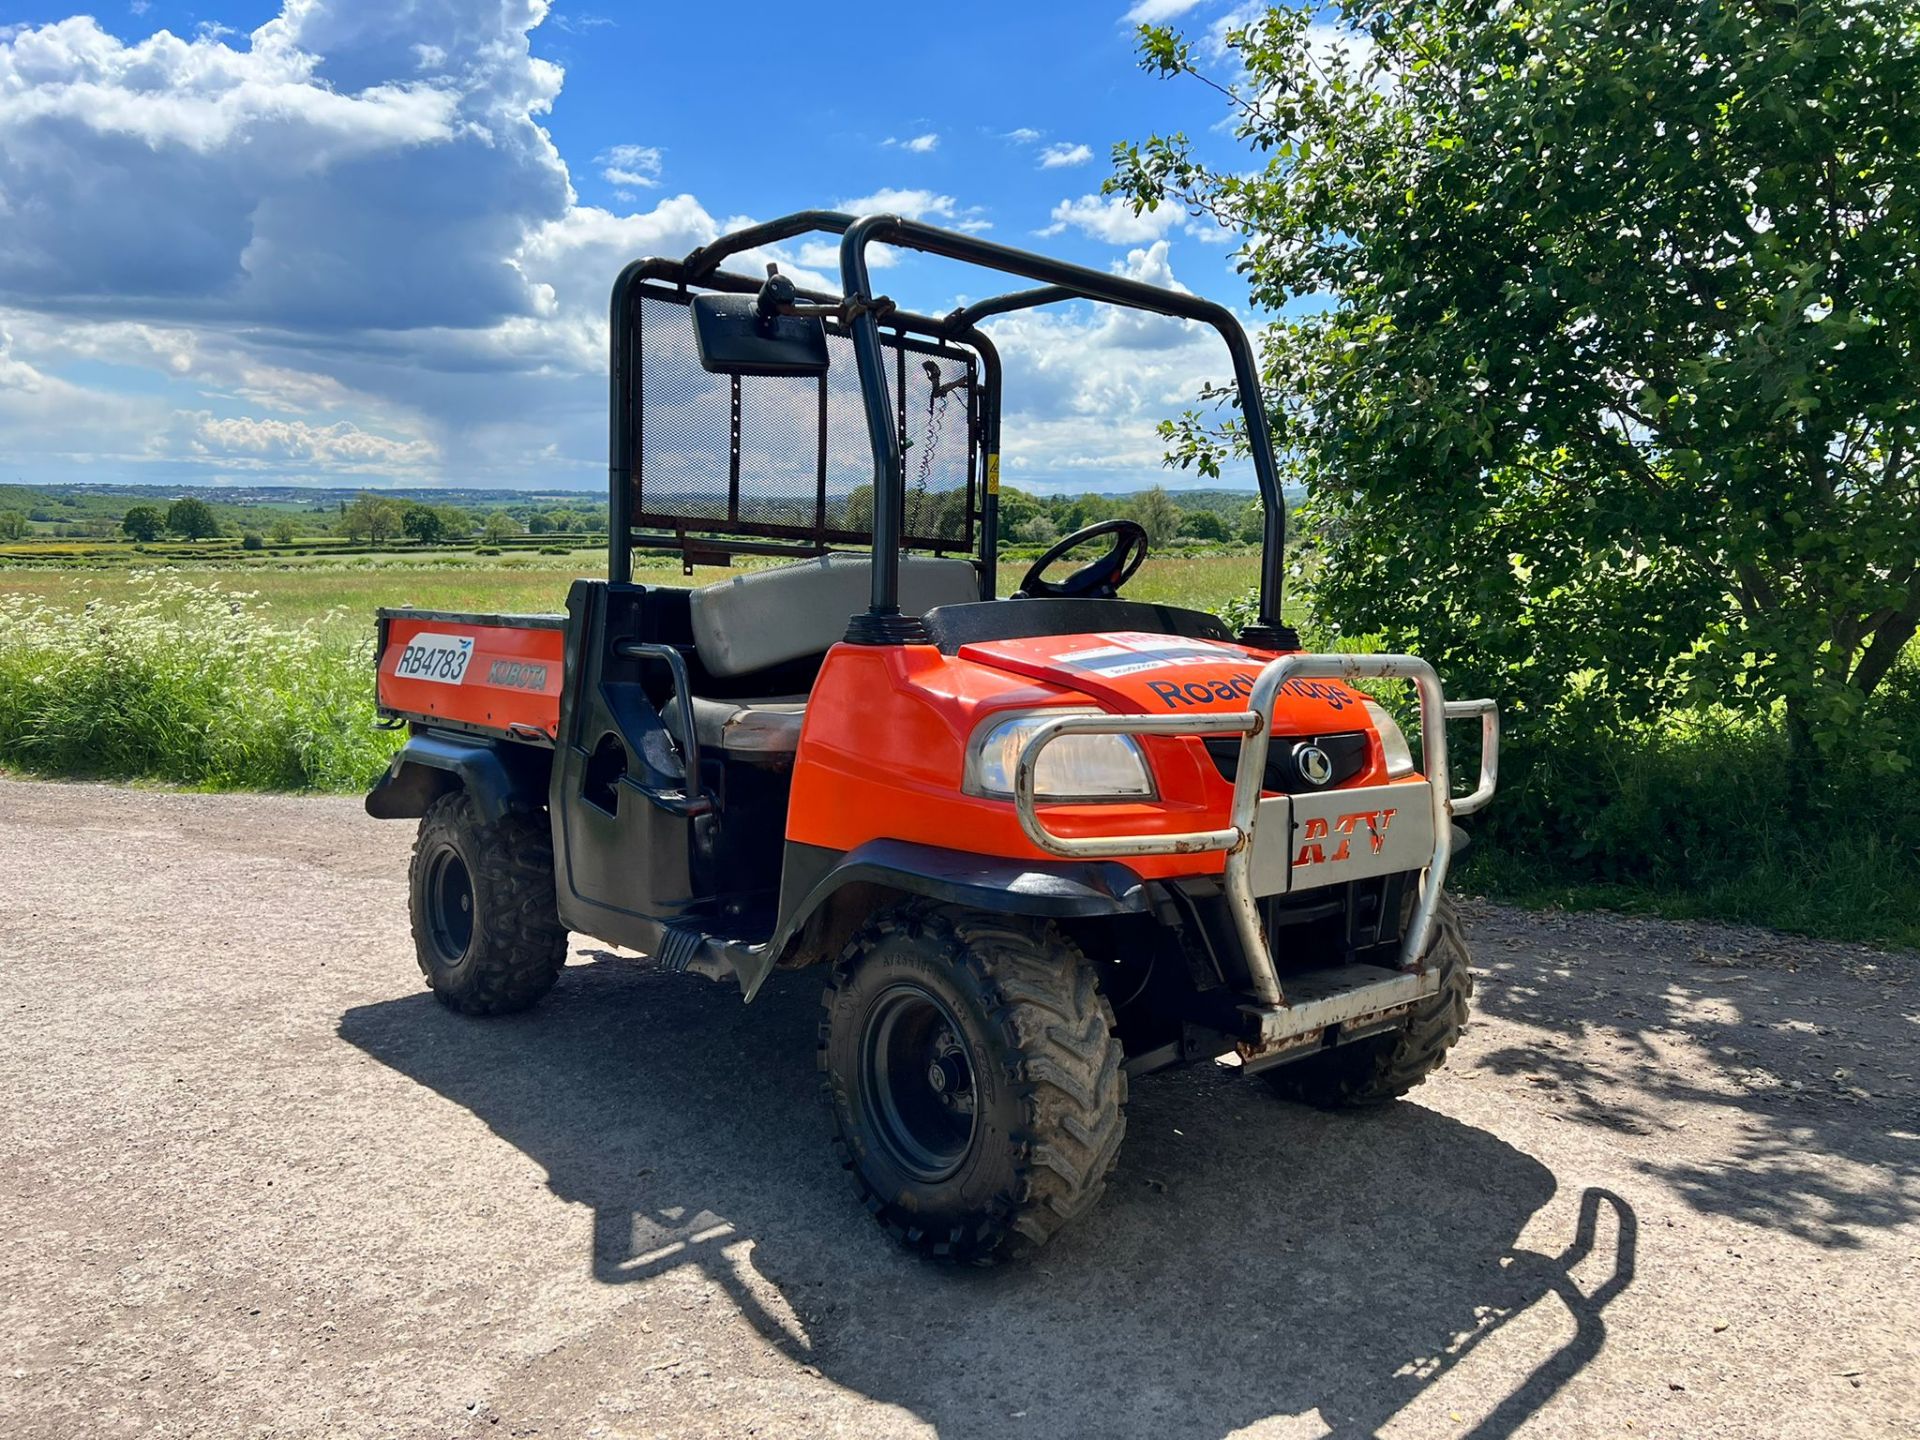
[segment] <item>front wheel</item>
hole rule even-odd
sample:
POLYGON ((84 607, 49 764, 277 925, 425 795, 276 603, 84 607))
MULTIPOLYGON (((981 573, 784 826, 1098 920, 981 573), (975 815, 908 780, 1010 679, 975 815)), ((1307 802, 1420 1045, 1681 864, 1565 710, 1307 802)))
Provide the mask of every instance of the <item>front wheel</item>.
POLYGON ((988 1263, 1033 1249, 1095 1203, 1116 1160, 1124 1129, 1126 1082, 1112 1012, 1084 955, 1057 930, 953 907, 908 904, 877 916, 851 940, 825 991, 818 1060, 836 1124, 835 1149, 870 1212, 902 1244, 929 1257, 950 1262, 988 1263))
POLYGON ((1424 959, 1429 966, 1439 966, 1440 989, 1416 1006, 1407 1022, 1397 1030, 1259 1072, 1272 1089, 1285 1098, 1328 1109, 1379 1104, 1403 1096, 1440 1067, 1466 1026, 1472 989, 1470 957, 1458 913, 1450 897, 1443 893, 1438 901, 1424 959))
POLYGON ((530 1008, 552 987, 565 961, 566 933, 557 916, 551 837, 544 817, 514 814, 486 823, 464 789, 437 798, 422 818, 411 867, 410 911, 418 965, 437 998, 452 1009, 471 1015, 503 1014, 530 1008))

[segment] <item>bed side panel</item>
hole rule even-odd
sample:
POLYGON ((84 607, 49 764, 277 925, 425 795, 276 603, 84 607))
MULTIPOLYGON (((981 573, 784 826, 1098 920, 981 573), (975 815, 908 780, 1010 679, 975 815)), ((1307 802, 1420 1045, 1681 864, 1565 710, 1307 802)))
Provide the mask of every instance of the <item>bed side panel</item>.
POLYGON ((541 736, 550 742, 557 733, 565 654, 562 616, 482 616, 411 610, 382 613, 383 646, 378 669, 378 703, 381 714, 410 720, 456 724, 531 740, 541 736))

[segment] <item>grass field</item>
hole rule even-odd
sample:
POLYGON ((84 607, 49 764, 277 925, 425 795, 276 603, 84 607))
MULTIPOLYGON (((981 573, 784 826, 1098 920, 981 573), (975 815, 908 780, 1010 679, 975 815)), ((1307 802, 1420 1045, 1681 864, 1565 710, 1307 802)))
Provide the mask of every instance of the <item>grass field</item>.
MULTIPOLYGON (((572 579, 604 573, 605 552, 594 548, 560 556, 529 554, 475 558, 470 553, 397 552, 392 555, 307 561, 177 562, 160 568, 196 582, 254 595, 260 607, 278 623, 316 621, 332 627, 371 626, 375 609, 384 606, 515 612, 560 611, 572 579)), ((1259 560, 1253 554, 1219 554, 1149 560, 1127 588, 1129 597, 1214 611, 1255 584, 1259 560)), ((60 607, 123 603, 139 591, 149 571, 6 568, 0 564, 0 595, 31 596, 60 607)), ((704 567, 685 578, 677 559, 652 561, 636 569, 636 580, 659 585, 701 585, 744 571, 704 567)), ((1011 592, 1024 569, 1023 562, 1003 562, 1000 573, 1002 593, 1011 592)))

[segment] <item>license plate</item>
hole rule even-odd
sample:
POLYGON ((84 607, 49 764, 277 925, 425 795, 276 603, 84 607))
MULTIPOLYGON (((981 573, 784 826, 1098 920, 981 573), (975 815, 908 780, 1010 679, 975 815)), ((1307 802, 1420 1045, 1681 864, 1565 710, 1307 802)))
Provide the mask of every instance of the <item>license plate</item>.
POLYGON ((410 641, 395 664, 394 677, 455 685, 462 683, 474 653, 474 637, 421 632, 410 641))
POLYGON ((1309 795, 1279 796, 1261 800, 1255 826, 1250 878, 1256 895, 1277 894, 1424 868, 1431 860, 1433 837, 1430 789, 1425 781, 1416 780, 1309 795))

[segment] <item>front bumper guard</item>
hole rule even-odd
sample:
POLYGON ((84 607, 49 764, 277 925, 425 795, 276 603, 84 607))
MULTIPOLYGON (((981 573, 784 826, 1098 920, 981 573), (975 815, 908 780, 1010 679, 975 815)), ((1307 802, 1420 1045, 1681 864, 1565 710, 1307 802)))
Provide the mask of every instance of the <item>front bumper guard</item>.
POLYGON ((1290 654, 1267 663, 1253 683, 1246 710, 1195 715, 1073 715, 1039 725, 1020 753, 1013 784, 1014 809, 1025 834, 1043 851, 1071 859, 1106 859, 1225 852, 1224 889, 1246 957, 1264 1047, 1335 1023, 1355 1022, 1407 1007, 1437 989, 1439 976, 1426 974, 1423 961, 1452 853, 1452 818, 1480 810, 1494 794, 1498 775, 1499 712, 1491 699, 1447 702, 1437 675, 1427 662, 1409 655, 1290 654), (1035 782, 1039 758, 1049 744, 1071 734, 1241 736, 1229 823, 1222 829, 1167 834, 1066 837, 1048 829, 1039 816, 1035 782), (1418 690, 1424 778, 1296 796, 1262 794, 1278 691, 1296 679, 1403 679, 1418 690), (1377 971, 1381 978, 1293 1005, 1283 990, 1267 943, 1258 901, 1268 895, 1416 867, 1422 870, 1418 898, 1402 943, 1399 973, 1377 971), (1481 725, 1481 764, 1477 787, 1466 795, 1452 795, 1446 722, 1478 718, 1481 725), (1338 864, 1323 863, 1329 845, 1338 864))

